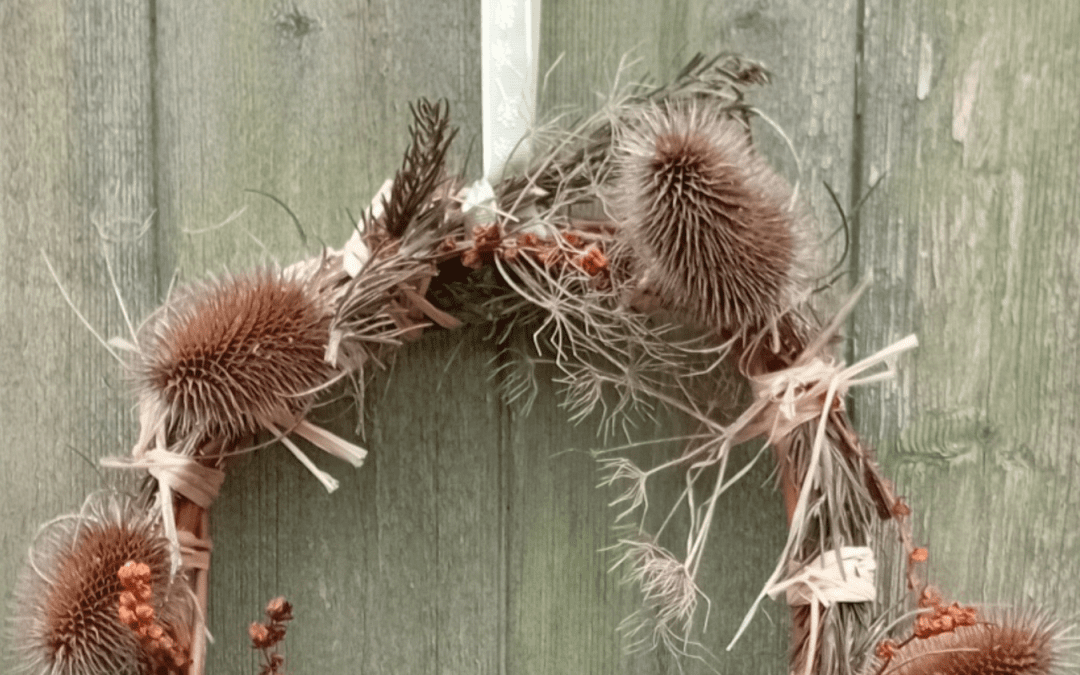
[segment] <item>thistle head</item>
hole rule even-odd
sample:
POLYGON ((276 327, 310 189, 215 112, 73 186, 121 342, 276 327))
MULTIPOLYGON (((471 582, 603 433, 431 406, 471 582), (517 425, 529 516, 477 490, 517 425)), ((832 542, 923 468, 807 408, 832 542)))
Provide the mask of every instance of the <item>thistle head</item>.
POLYGON ((706 110, 689 103, 671 103, 647 109, 621 127, 616 140, 617 168, 613 204, 617 217, 623 222, 625 238, 642 263, 642 288, 691 322, 726 334, 757 330, 792 308, 804 293, 801 218, 794 207, 791 189, 752 148, 746 124, 721 112, 706 110))
MULTIPOLYGON (((1067 629, 1041 612, 1008 611, 979 613, 976 620, 953 622, 943 628, 920 632, 918 624, 914 636, 900 646, 887 641, 878 646, 877 660, 864 672, 894 675, 921 675, 925 673, 939 673, 943 675, 981 675, 987 673, 998 675, 1051 675, 1065 672, 1069 666, 1065 663, 1075 640, 1066 636, 1067 629)), ((936 621, 950 617, 943 614, 936 621)))
POLYGON ((143 444, 148 433, 147 425, 155 432, 162 430, 177 439, 235 438, 264 429, 264 420, 292 420, 301 415, 313 400, 312 390, 328 382, 334 370, 324 360, 333 310, 320 297, 313 283, 274 271, 264 271, 191 286, 181 291, 151 319, 140 334, 139 357, 134 369, 143 413, 143 444))
POLYGON ((160 520, 126 496, 93 494, 81 513, 52 520, 41 529, 30 552, 29 566, 23 571, 16 593, 18 601, 14 630, 14 644, 24 673, 59 675, 121 675, 149 672, 154 662, 133 630, 121 621, 119 610, 123 586, 117 572, 130 560, 138 560, 147 565, 151 607, 158 623, 178 645, 189 641, 188 626, 194 611, 191 593, 180 580, 171 578, 170 544, 161 530, 160 520))

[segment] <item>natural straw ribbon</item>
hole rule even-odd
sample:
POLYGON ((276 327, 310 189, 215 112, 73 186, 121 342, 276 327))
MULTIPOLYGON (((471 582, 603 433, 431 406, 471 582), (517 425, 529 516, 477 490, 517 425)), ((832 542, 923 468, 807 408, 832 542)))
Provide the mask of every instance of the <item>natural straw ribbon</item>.
POLYGON ((788 604, 794 606, 817 603, 827 608, 836 603, 873 602, 876 598, 875 573, 877 566, 872 549, 868 547, 843 547, 836 551, 829 551, 816 557, 795 574, 771 587, 767 592, 774 601, 781 593, 785 593, 788 604))
POLYGON ((131 469, 144 469, 158 481, 160 491, 158 497, 166 538, 170 541, 172 552, 172 571, 174 575, 181 563, 181 545, 177 531, 173 502, 173 492, 180 494, 201 508, 208 509, 218 494, 225 478, 224 471, 203 465, 191 456, 172 452, 160 447, 156 447, 135 457, 113 457, 100 459, 101 465, 108 468, 131 469))

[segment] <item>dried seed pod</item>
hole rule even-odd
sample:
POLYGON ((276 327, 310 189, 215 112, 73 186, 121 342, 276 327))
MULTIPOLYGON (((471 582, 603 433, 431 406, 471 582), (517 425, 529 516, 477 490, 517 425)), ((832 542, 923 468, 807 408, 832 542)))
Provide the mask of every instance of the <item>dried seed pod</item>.
POLYGON ((201 440, 212 438, 234 439, 266 428, 266 422, 287 423, 298 418, 312 404, 311 390, 329 382, 334 370, 324 359, 332 311, 307 282, 271 270, 256 273, 188 287, 161 309, 140 335, 139 358, 134 368, 142 406, 144 443, 148 432, 166 431, 174 437, 201 440))
POLYGON ((1012 610, 984 615, 980 612, 980 621, 974 625, 959 626, 924 639, 913 639, 902 647, 886 650, 887 663, 882 662, 882 654, 864 673, 886 672, 890 675, 922 675, 926 673, 939 673, 943 675, 1048 675, 1066 671, 1065 656, 1068 651, 1064 628, 1042 614, 1012 610))
POLYGON ((671 103, 645 110, 621 128, 616 143, 617 167, 613 208, 625 227, 625 237, 643 264, 642 292, 658 295, 661 302, 694 323, 728 334, 759 329, 793 307, 805 293, 801 218, 793 209, 792 191, 752 148, 745 124, 722 113, 686 104, 671 103))
POLYGON ((122 675, 152 672, 152 656, 144 651, 135 632, 121 622, 118 610, 122 585, 116 573, 128 560, 140 560, 150 567, 151 602, 155 618, 178 644, 188 644, 190 637, 186 632, 194 613, 192 595, 181 580, 170 578, 170 545, 161 530, 161 520, 126 496, 98 493, 91 496, 80 514, 57 518, 43 526, 30 553, 30 566, 24 570, 17 589, 18 609, 15 618, 15 649, 20 657, 22 673, 57 675, 122 675))

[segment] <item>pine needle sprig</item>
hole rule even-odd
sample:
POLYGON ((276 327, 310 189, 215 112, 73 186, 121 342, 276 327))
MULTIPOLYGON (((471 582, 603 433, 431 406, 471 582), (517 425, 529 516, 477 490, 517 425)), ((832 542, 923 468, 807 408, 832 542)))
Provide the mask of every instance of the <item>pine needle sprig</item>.
POLYGON ((458 129, 449 126, 449 104, 445 99, 432 103, 422 98, 409 106, 413 117, 413 124, 409 130, 411 138, 410 145, 404 156, 402 167, 395 175, 389 198, 384 201, 384 219, 386 231, 394 238, 402 238, 411 228, 420 226, 424 223, 441 221, 442 201, 430 199, 440 184, 447 180, 445 166, 446 154, 458 129))

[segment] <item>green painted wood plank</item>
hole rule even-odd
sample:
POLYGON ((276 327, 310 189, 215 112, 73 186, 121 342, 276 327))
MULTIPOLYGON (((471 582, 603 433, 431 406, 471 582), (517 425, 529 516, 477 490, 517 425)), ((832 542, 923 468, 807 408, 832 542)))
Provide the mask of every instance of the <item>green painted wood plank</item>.
MULTIPOLYGON (((16 578, 24 565, 30 539, 40 524, 59 514, 78 509, 89 492, 107 485, 94 465, 99 457, 126 453, 134 437, 134 420, 119 367, 69 310, 42 260, 45 250, 85 318, 107 337, 127 332, 104 265, 105 254, 113 262, 120 290, 132 311, 143 314, 155 304, 155 238, 142 227, 154 212, 153 138, 149 15, 145 2, 80 2, 4 3, 0 8, 0 183, 0 252, 4 261, 0 289, 0 430, 6 443, 0 462, 5 481, 0 506, 0 585, 5 603, 10 603, 16 578)), ((0 640, 0 671, 12 671, 7 632, 0 640)))
POLYGON ((462 164, 470 140, 480 134, 478 5, 449 2, 422 12, 383 5, 357 7, 353 2, 326 2, 306 8, 289 4, 196 2, 162 6, 158 13, 159 178, 162 222, 169 234, 176 265, 190 277, 200 277, 206 270, 245 269, 274 257, 284 264, 317 252, 322 244, 340 246, 350 227, 346 209, 358 218, 380 185, 397 168, 408 138, 409 103, 420 97, 449 99, 453 123, 461 128, 453 159, 462 164), (246 190, 264 191, 289 205, 305 228, 309 245, 302 246, 290 217, 274 201, 246 190), (186 232, 218 225, 241 207, 247 208, 238 224, 201 237, 186 232), (253 244, 249 233, 257 236, 267 251, 253 244), (440 40, 429 39, 437 24, 440 40))
POLYGON ((1024 7, 1005 2, 916 3, 899 12, 892 3, 866 2, 863 181, 886 174, 881 193, 872 200, 860 221, 858 270, 875 281, 855 318, 856 353, 865 354, 911 331, 919 332, 921 349, 903 365, 899 388, 858 394, 859 418, 871 435, 883 438, 885 463, 917 510, 917 530, 930 549, 929 578, 962 601, 1045 603, 1069 617, 1080 609, 1077 489, 1080 380, 1076 338, 1080 324, 1077 272, 1080 268, 1077 184, 1080 173, 1080 134, 1076 122, 1079 12, 1073 2, 1053 2, 1024 7))
MULTIPOLYGON (((549 75, 540 101, 553 111, 568 103, 593 107, 613 79, 619 59, 628 52, 641 60, 638 67, 661 79, 673 76, 695 52, 732 51, 763 62, 774 74, 773 85, 752 94, 752 101, 787 134, 800 159, 797 164, 780 133, 759 121, 754 136, 765 154, 790 181, 796 181, 819 230, 815 235, 823 239, 840 221, 822 182, 829 182, 845 204, 852 201, 849 184, 853 159, 854 87, 857 14, 854 2, 796 3, 641 2, 622 0, 618 2, 562 2, 545 6, 542 43, 542 69, 561 58, 549 75)), ((731 653, 724 650, 773 567, 786 535, 781 499, 768 477, 771 455, 722 502, 699 584, 713 601, 707 632, 697 638, 717 657, 708 666, 687 659, 686 672, 709 672, 710 665, 724 672, 786 673, 790 621, 784 605, 767 604, 768 619, 761 614, 731 653)), ((520 631, 537 633, 548 651, 524 638, 510 660, 511 672, 532 672, 557 654, 597 654, 590 660, 574 660, 569 670, 596 672, 675 672, 671 659, 655 655, 625 659, 600 648, 600 639, 594 631, 572 628, 587 621, 576 614, 585 610, 580 602, 552 602, 542 579, 521 588, 522 601, 541 614, 521 623, 520 631), (567 617, 558 613, 565 606, 575 613, 567 617)), ((599 618, 614 628, 619 618, 636 609, 633 592, 628 596, 607 591, 602 594, 620 610, 599 618)), ((653 495, 658 512, 681 492, 682 485, 673 479, 653 495)), ((567 515, 560 514, 545 525, 544 536, 565 536, 567 515)), ((575 513, 599 512, 602 499, 582 493, 575 513)), ((553 495, 567 491, 557 463, 550 466, 553 495)), ((594 516, 588 519, 598 546, 611 542, 594 516)), ((676 531, 665 544, 679 551, 684 544, 676 531)), ((547 501, 534 495, 535 510, 549 509, 547 501)), ((658 432, 645 427, 635 441, 658 432)), ((525 560, 535 568, 544 568, 543 560, 525 560)), ((751 450, 740 449, 740 462, 751 450)), ((580 594, 583 582, 573 581, 580 594)), ((829 255, 839 256, 838 246, 829 255)))
MULTIPOLYGON (((243 633, 268 598, 283 592, 295 603, 297 617, 285 647, 294 672, 496 672, 500 599, 498 411, 487 398, 484 350, 465 347, 440 392, 432 387, 463 335, 426 340, 402 353, 387 386, 374 386, 366 444, 373 452, 361 471, 316 454, 313 458, 343 482, 340 490, 331 496, 280 447, 267 448, 233 471, 212 516, 216 546, 211 581, 211 628, 221 637, 212 649, 207 672, 255 672, 255 661, 243 633)), ((479 135, 479 6, 463 2, 422 9, 336 2, 297 6, 206 2, 160 7, 158 44, 161 147, 159 154, 162 217, 175 261, 189 279, 223 267, 238 271, 275 258, 285 264, 317 252, 321 243, 339 247, 350 235, 349 213, 359 216, 382 181, 397 169, 407 142, 408 104, 420 96, 448 98, 461 139, 452 161, 463 162, 469 139, 479 135), (287 213, 270 199, 245 190, 260 190, 286 203, 302 223, 309 243, 305 247, 287 213), (241 206, 248 208, 234 224, 200 236, 183 232, 219 223, 241 206)), ((323 412, 337 432, 352 433, 357 412, 339 404, 323 412)))
MULTIPOLYGON (((924 345, 901 375, 901 386, 857 394, 860 428, 884 442, 887 464, 919 511, 942 585, 971 600, 1052 599, 1067 612, 1076 611, 1076 360, 1077 140, 1073 112, 1077 17, 1064 2, 1029 16, 995 4, 976 13, 961 2, 898 15, 867 2, 862 126, 853 127, 854 61, 860 8, 853 3, 673 3, 661 12, 630 2, 547 5, 544 62, 565 51, 544 103, 591 102, 623 52, 637 44, 649 71, 668 76, 694 51, 730 48, 767 62, 777 83, 755 97, 802 154, 802 185, 824 230, 836 222, 820 182, 832 183, 846 203, 887 169, 889 176, 861 219, 857 266, 878 280, 854 319, 855 354, 866 354, 915 329, 924 345), (862 142, 856 181, 847 177, 862 142)), ((4 496, 3 573, 8 590, 29 535, 46 518, 74 507, 100 480, 71 446, 95 458, 127 450, 135 428, 119 371, 67 311, 35 256, 47 246, 91 321, 110 336, 124 332, 92 226, 103 225, 125 297, 142 316, 159 300, 175 266, 189 279, 277 259, 286 263, 344 238, 347 208, 357 213, 398 162, 406 138, 407 102, 420 95, 450 97, 465 142, 479 133, 478 6, 444 6, 435 18, 394 8, 184 5, 159 6, 154 26, 140 3, 74 9, 11 3, 3 5, 2 122, 4 295, 3 315, 5 472, 22 477, 4 496), (267 191, 290 204, 312 242, 305 249, 284 211, 246 188, 267 191), (241 219, 212 233, 190 233, 219 223, 245 205, 241 219), (142 239, 132 236, 156 208, 154 228, 142 239)), ((237 460, 214 514, 213 672, 255 672, 243 629, 277 591, 298 599, 298 618, 286 647, 296 669, 494 671, 527 669, 664 672, 672 666, 662 658, 624 658, 611 631, 635 597, 605 572, 610 516, 587 458, 550 452, 594 444, 592 428, 565 429, 550 390, 532 418, 518 420, 490 399, 485 363, 493 353, 471 336, 442 335, 409 347, 369 408, 372 464, 358 472, 330 459, 317 460, 344 481, 341 492, 329 496, 279 447, 237 460), (434 371, 453 356, 454 399, 430 389, 434 371)), ((716 529, 730 547, 701 581, 717 590, 709 646, 719 651, 769 567, 783 535, 777 498, 763 473, 750 475, 716 529)), ((741 671, 782 672, 785 610, 775 605, 778 627, 762 619, 725 665, 741 671)), ((780 138, 762 126, 757 135, 770 158, 795 175, 780 138)), ((343 406, 325 411, 336 430, 351 428, 351 412, 343 406)))

